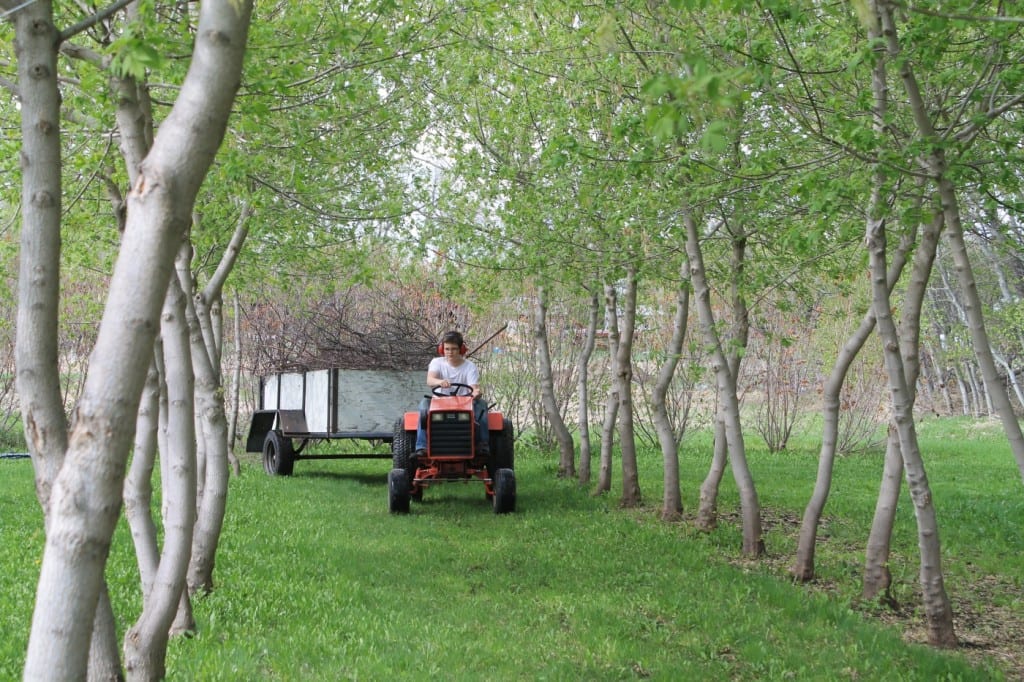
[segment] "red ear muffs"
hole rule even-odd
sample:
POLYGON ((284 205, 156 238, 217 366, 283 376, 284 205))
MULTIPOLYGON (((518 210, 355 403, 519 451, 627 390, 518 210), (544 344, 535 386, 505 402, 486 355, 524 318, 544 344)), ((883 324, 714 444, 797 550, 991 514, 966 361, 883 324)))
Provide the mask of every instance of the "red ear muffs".
MULTIPOLYGON (((444 343, 439 343, 437 347, 437 351, 438 355, 443 356, 444 354, 444 343)), ((463 343, 460 347, 460 354, 465 356, 468 352, 468 347, 463 343)))

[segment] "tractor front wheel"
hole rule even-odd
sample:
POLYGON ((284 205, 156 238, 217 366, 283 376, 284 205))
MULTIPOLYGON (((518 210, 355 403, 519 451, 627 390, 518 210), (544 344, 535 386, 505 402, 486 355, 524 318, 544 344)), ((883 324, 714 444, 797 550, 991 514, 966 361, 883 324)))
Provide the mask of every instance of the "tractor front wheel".
POLYGON ((494 490, 493 505, 494 513, 499 514, 514 512, 516 505, 516 487, 515 474, 512 469, 502 468, 497 471, 494 480, 494 490))
POLYGON ((403 469, 395 468, 389 471, 388 478, 388 492, 389 512, 396 514, 407 514, 410 510, 410 481, 408 472, 403 469))

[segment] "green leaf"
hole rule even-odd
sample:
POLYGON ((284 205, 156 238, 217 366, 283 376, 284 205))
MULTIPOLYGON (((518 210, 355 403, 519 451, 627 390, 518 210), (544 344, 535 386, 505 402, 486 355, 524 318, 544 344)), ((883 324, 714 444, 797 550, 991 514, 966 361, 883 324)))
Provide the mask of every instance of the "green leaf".
POLYGON ((163 62, 161 55, 150 45, 140 38, 131 35, 127 35, 113 42, 110 46, 109 51, 113 56, 110 66, 111 70, 116 76, 124 78, 129 77, 138 80, 145 80, 147 70, 157 69, 163 62))
POLYGON ((719 120, 711 122, 707 125, 701 138, 701 147, 706 150, 713 153, 722 153, 728 149, 729 145, 729 141, 726 122, 719 120))

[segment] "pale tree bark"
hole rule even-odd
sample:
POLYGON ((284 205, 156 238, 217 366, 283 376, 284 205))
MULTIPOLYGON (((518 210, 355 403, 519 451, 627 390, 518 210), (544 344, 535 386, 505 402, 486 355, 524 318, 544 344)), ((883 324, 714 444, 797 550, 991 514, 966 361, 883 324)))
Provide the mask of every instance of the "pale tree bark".
POLYGON ((117 621, 113 611, 106 582, 102 580, 92 627, 93 632, 88 655, 87 681, 92 682, 116 682, 124 679, 121 664, 119 647, 116 634, 117 621))
POLYGON ((231 397, 231 411, 229 417, 229 422, 227 438, 228 455, 233 474, 237 476, 241 475, 241 467, 239 459, 234 453, 234 447, 237 436, 237 426, 240 409, 239 404, 241 380, 242 352, 242 346, 239 296, 236 290, 232 298, 233 304, 233 332, 235 360, 232 370, 231 397))
MULTIPOLYGON (((864 315, 858 327, 841 348, 832 370, 823 383, 822 400, 823 432, 816 479, 812 495, 803 515, 795 560, 790 570, 792 577, 803 582, 813 580, 815 575, 815 553, 817 534, 822 514, 830 492, 839 432, 840 397, 848 370, 875 328, 874 312, 869 309, 864 315)), ((904 268, 907 254, 914 244, 913 233, 908 232, 893 256, 887 275, 887 288, 891 292, 904 268)))
MULTIPOLYGON (((931 145, 924 159, 925 168, 936 182, 942 210, 945 219, 947 239, 964 299, 964 307, 969 322, 968 327, 978 364, 981 370, 986 396, 999 416, 1021 476, 1024 481, 1024 436, 994 362, 972 267, 967 254, 957 192, 949 176, 944 142, 936 132, 912 67, 912 60, 901 58, 899 37, 897 33, 892 2, 881 1, 879 7, 884 27, 883 33, 889 57, 899 64, 899 72, 914 120, 921 137, 931 145)), ((1016 94, 1000 103, 998 109, 981 111, 982 122, 974 121, 964 130, 957 132, 958 141, 968 143, 976 137, 987 122, 1024 101, 1024 94, 1016 94)), ((949 126, 947 136, 959 126, 949 126)))
POLYGON ((606 400, 601 433, 598 483, 593 494, 599 495, 610 491, 612 478, 612 459, 615 429, 619 405, 618 385, 614 378, 618 375, 617 364, 619 337, 617 292, 613 284, 605 284, 604 291, 605 314, 607 326, 608 356, 610 360, 610 371, 612 378, 606 400))
POLYGON ((967 383, 964 379, 960 371, 958 363, 953 363, 952 368, 953 374, 956 380, 957 386, 961 401, 961 413, 965 416, 969 416, 973 411, 972 404, 972 395, 969 395, 967 388, 967 383))
MULTIPOLYGON (((151 509, 153 491, 152 480, 156 457, 161 385, 161 375, 155 359, 148 372, 141 396, 135 431, 135 438, 131 461, 126 478, 124 488, 125 515, 131 532, 140 574, 141 587, 143 596, 149 593, 159 562, 159 550, 157 540, 157 528, 152 516, 151 509)), ((162 353, 162 344, 158 340, 155 353, 162 353)))
POLYGON ((632 398, 632 380, 633 374, 632 353, 636 314, 637 282, 637 274, 635 266, 630 264, 627 268, 623 301, 623 313, 620 326, 620 333, 615 365, 616 367, 615 380, 618 385, 619 402, 618 417, 618 425, 623 483, 620 504, 624 509, 640 506, 642 499, 639 478, 634 428, 634 412, 632 398))
POLYGON ((663 459, 663 474, 664 484, 661 517, 664 521, 676 521, 681 518, 683 509, 680 486, 679 471, 678 443, 668 412, 666 397, 680 359, 685 338, 689 311, 689 284, 686 276, 684 263, 684 270, 677 296, 672 334, 667 347, 665 360, 661 366, 652 391, 652 416, 663 459))
POLYGON ((1021 385, 1017 379, 1015 371, 1005 356, 994 349, 992 350, 994 361, 1002 367, 1007 376, 1019 405, 1024 409, 1024 393, 1022 393, 1021 385))
POLYGON ((1000 293, 1000 301, 1004 304, 1013 304, 1015 300, 1015 295, 1011 290, 1002 260, 993 248, 989 238, 990 233, 998 234, 999 226, 990 220, 985 234, 981 235, 977 242, 986 262, 989 264, 991 272, 995 275, 1000 293))
MULTIPOLYGON (((878 498, 866 548, 862 595, 867 600, 880 595, 893 604, 890 592, 891 576, 888 567, 892 535, 903 473, 902 457, 898 431, 890 426, 887 438, 887 446, 878 498)), ((922 229, 920 243, 915 251, 909 280, 905 294, 898 331, 903 365, 911 407, 916 403, 916 386, 920 371, 920 320, 939 240, 944 224, 944 217, 939 213, 922 229)), ((902 258, 901 250, 897 249, 895 258, 902 258)))
MULTIPOLYGON (((60 96, 57 83, 57 52, 60 41, 53 20, 51 2, 38 2, 27 5, 3 2, 0 7, 14 11, 15 51, 18 56, 18 91, 21 116, 22 224, 19 260, 18 301, 15 347, 16 379, 26 443, 32 459, 37 497, 42 508, 47 535, 51 532, 50 514, 52 493, 68 449, 68 427, 60 384, 58 353, 58 316, 60 291, 61 211, 61 169, 60 96)), ((96 595, 92 634, 86 641, 89 680, 120 680, 121 673, 114 618, 108 593, 102 579, 96 595)))
POLYGON ((533 328, 539 373, 541 397, 545 414, 553 430, 556 441, 559 446, 559 458, 558 477, 575 477, 575 455, 573 439, 559 409, 554 387, 554 379, 547 333, 547 292, 545 286, 538 286, 533 328))
MULTIPOLYGON (((160 451, 165 454, 160 459, 162 481, 175 481, 179 474, 168 465, 169 453, 178 446, 169 446, 167 438, 167 391, 162 343, 158 337, 155 343, 153 363, 147 376, 136 424, 136 435, 131 465, 124 487, 126 517, 132 532, 140 574, 141 591, 145 603, 160 565, 160 554, 157 542, 157 530, 151 514, 152 478, 157 451, 158 433, 162 433, 160 451)), ((127 171, 130 187, 137 181, 142 164, 153 143, 153 123, 152 104, 146 84, 133 78, 114 75, 110 79, 110 86, 117 99, 116 120, 119 134, 118 143, 127 171)), ((190 605, 186 595, 171 628, 172 633, 194 629, 190 605)), ((122 232, 126 217, 126 206, 119 192, 111 189, 110 193, 122 232)), ((163 652, 132 651, 126 638, 125 646, 126 658, 143 659, 163 658, 163 652)), ((164 494, 161 514, 164 525, 176 511, 169 505, 178 498, 164 494)), ((128 23, 139 21, 137 2, 125 7, 128 23)), ((163 637, 150 641, 155 648, 167 647, 163 637)), ((135 648, 151 646, 136 639, 135 648)), ((151 607, 147 618, 151 624, 155 616, 151 607)), ((103 67, 102 59, 93 57, 92 61, 103 67)), ((90 58, 78 49, 76 57, 90 58)), ((148 663, 142 670, 150 670, 154 666, 148 663)))
POLYGON ((964 369, 970 383, 974 407, 973 413, 975 417, 988 416, 992 415, 994 411, 984 381, 984 377, 979 383, 973 362, 964 360, 964 369))
MULTIPOLYGON (((81 680, 85 675, 91 629, 80 624, 93 622, 105 564, 119 511, 127 456, 131 444, 142 386, 151 360, 161 304, 168 284, 177 247, 189 223, 189 214, 202 181, 221 142, 239 81, 251 9, 251 1, 209 0, 201 4, 192 62, 174 106, 161 126, 128 197, 127 227, 111 280, 110 289, 64 462, 53 486, 50 519, 41 569, 24 673, 26 679, 81 680)), ((45 3, 44 23, 49 21, 49 4, 45 3)))
MULTIPOLYGON (((221 300, 224 285, 241 251, 248 233, 248 221, 254 211, 247 200, 242 205, 233 235, 214 273, 201 291, 194 292, 193 303, 201 346, 196 346, 196 353, 202 348, 212 372, 216 386, 211 398, 220 404, 220 411, 224 413, 221 389, 221 367, 223 347, 223 324, 221 300)), ((221 523, 213 518, 207 521, 202 518, 204 506, 213 514, 224 507, 217 502, 209 505, 204 502, 207 483, 215 483, 213 494, 217 500, 226 496, 226 480, 222 481, 221 473, 223 468, 221 461, 210 462, 211 457, 219 459, 224 449, 217 443, 211 442, 210 428, 202 423, 203 411, 196 411, 197 453, 198 505, 201 517, 198 524, 199 534, 203 535, 213 528, 219 529, 221 523)), ((199 565, 208 566, 211 572, 213 556, 193 557, 193 573, 190 577, 190 591, 212 588, 212 575, 199 575, 207 569, 199 570, 199 565)), ((179 267, 179 277, 189 293, 193 293, 195 282, 186 263, 179 267)), ((199 228, 202 214, 193 212, 193 229, 199 228)), ((216 542, 207 537, 202 543, 205 548, 216 547, 216 542)), ((229 461, 234 458, 229 446, 223 457, 229 461)))
MULTIPOLYGON (((213 590, 213 573, 216 553, 225 512, 229 479, 227 425, 221 389, 221 376, 211 356, 216 354, 208 345, 216 342, 216 337, 204 334, 203 318, 208 316, 207 297, 219 296, 219 289, 230 270, 229 264, 214 277, 202 293, 187 301, 185 310, 188 326, 195 383, 195 414, 198 424, 194 437, 202 444, 206 465, 203 471, 205 482, 197 491, 198 517, 195 526, 188 576, 189 594, 213 590)), ((184 249, 179 259, 178 275, 183 291, 192 291, 193 282, 188 265, 190 249, 184 249)), ((234 263, 237 250, 230 247, 223 263, 234 263)), ((244 231, 235 235, 241 238, 231 244, 240 248, 244 235, 244 231)))
MULTIPOLYGON (((901 349, 901 341, 892 317, 887 278, 885 220, 879 216, 883 206, 881 196, 885 175, 877 168, 868 207, 865 242, 868 251, 872 286, 872 303, 882 344, 892 403, 894 423, 908 487, 913 503, 917 522, 920 559, 920 578, 929 639, 933 645, 950 647, 958 644, 953 628, 952 611, 944 586, 937 521, 930 488, 918 444, 913 413, 913 393, 909 386, 905 360, 916 370, 917 347, 901 349)), ((874 97, 874 115, 876 130, 883 131, 887 112, 886 59, 880 54, 872 73, 872 90, 874 97)), ((886 7, 882 2, 879 14, 881 26, 869 21, 868 32, 869 39, 878 40, 880 31, 891 41, 894 29, 886 7)), ((915 324, 907 325, 908 333, 916 334, 915 324)), ((888 56, 896 58, 890 43, 888 56)))
MULTIPOLYGON (((965 361, 964 367, 967 383, 971 388, 971 392, 974 416, 979 416, 983 413, 981 409, 981 399, 984 398, 988 414, 997 413, 993 398, 987 390, 983 372, 982 385, 979 385, 972 365, 965 361)), ((970 302, 961 303, 958 293, 953 288, 948 281, 946 270, 941 268, 943 288, 946 293, 946 300, 951 310, 956 316, 958 322, 969 330, 973 323, 969 314, 970 302)), ((990 344, 989 349, 993 362, 1003 367, 1011 387, 1020 404, 1024 408, 1024 396, 1015 373, 1008 360, 990 344)), ((1000 267, 992 254, 989 260, 994 262, 993 268, 998 271, 1000 267)), ((1012 304, 1013 300, 1003 299, 1004 304, 1012 304)), ((1011 295, 1008 290, 1003 294, 1011 295)), ((1001 386, 1002 380, 998 379, 1001 386)))
MULTIPOLYGON (((725 403, 720 385, 716 390, 716 413, 714 425, 714 440, 712 462, 700 488, 695 525, 698 530, 709 531, 717 527, 717 500, 720 484, 729 460, 729 449, 726 428, 725 403)), ((742 291, 742 278, 745 265, 746 236, 742 228, 733 232, 730 228, 732 248, 731 259, 730 302, 733 318, 732 342, 728 344, 731 349, 726 355, 726 363, 735 383, 739 375, 742 358, 742 350, 746 348, 749 334, 749 313, 742 291)))
MULTIPOLYGON (((60 99, 57 83, 57 30, 53 24, 51 3, 41 0, 14 12, 15 48, 17 53, 22 145, 20 155, 22 178, 21 210, 22 220, 19 262, 16 344, 17 389, 20 400, 25 439, 34 465, 36 492, 44 514, 48 514, 53 485, 63 464, 68 443, 67 420, 64 412, 58 370, 58 314, 60 290, 61 194, 60 99)), ((11 9, 15 3, 4 2, 3 7, 11 9)))
POLYGON ((717 528, 717 500, 720 483, 724 476, 728 461, 728 455, 725 431, 725 424, 721 406, 721 401, 716 390, 716 411, 714 421, 714 435, 711 465, 699 489, 698 506, 694 524, 697 529, 704 532, 709 532, 717 528))
POLYGON ((159 680, 165 677, 166 651, 171 625, 176 615, 185 584, 195 517, 196 483, 195 479, 194 388, 185 296, 176 279, 171 277, 161 318, 161 333, 169 411, 167 429, 175 436, 169 440, 169 449, 160 454, 165 462, 161 483, 164 505, 164 542, 158 565, 144 596, 142 614, 125 635, 125 669, 129 680, 159 680))
POLYGON ((743 536, 742 553, 748 556, 761 556, 765 550, 761 521, 760 507, 753 479, 746 460, 744 440, 740 420, 736 376, 731 370, 715 325, 709 287, 707 283, 696 221, 688 208, 684 207, 683 215, 686 231, 686 251, 690 277, 693 286, 695 302, 705 342, 710 352, 719 395, 729 461, 740 498, 743 536))
POLYGON ((950 392, 948 387, 946 361, 941 346, 941 340, 939 347, 925 340, 923 346, 930 360, 930 365, 932 372, 932 380, 936 385, 942 397, 946 416, 952 416, 953 412, 953 406, 950 392))
POLYGON ((598 326, 600 310, 600 296, 596 287, 591 293, 588 322, 587 326, 584 332, 584 338, 577 366, 578 372, 577 387, 579 441, 579 466, 577 474, 577 480, 580 486, 587 486, 590 482, 592 470, 592 446, 590 437, 589 388, 589 365, 596 343, 596 334, 598 326))
POLYGON ((941 553, 936 515, 928 482, 919 448, 914 424, 912 399, 905 374, 900 342, 890 311, 890 305, 886 281, 884 220, 870 219, 868 228, 867 242, 871 257, 873 302, 879 334, 882 340, 893 405, 894 421, 907 482, 917 519, 920 560, 920 578, 930 643, 938 646, 951 647, 957 644, 953 626, 951 607, 945 590, 941 564, 941 553))

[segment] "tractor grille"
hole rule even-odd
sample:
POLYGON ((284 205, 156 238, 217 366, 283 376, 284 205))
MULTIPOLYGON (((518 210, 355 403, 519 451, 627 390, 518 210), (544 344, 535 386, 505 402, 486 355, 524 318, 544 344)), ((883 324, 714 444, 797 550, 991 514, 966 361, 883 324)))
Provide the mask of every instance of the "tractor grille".
POLYGON ((430 415, 429 433, 431 454, 439 456, 454 455, 462 455, 467 456, 472 453, 472 414, 467 412, 435 412, 430 415))

